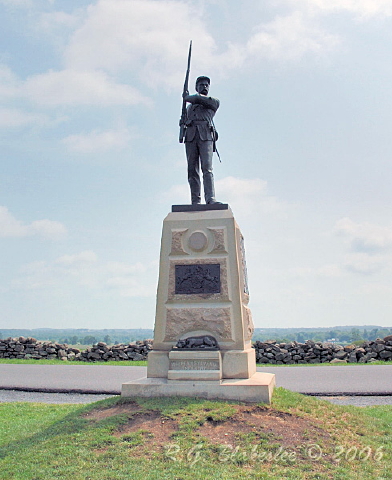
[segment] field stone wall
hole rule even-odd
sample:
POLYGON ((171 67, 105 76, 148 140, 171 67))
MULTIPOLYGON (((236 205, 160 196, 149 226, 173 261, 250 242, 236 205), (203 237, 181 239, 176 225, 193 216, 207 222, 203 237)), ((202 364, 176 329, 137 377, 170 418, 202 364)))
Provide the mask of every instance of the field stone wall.
POLYGON ((329 363, 368 363, 381 360, 386 361, 392 360, 392 336, 388 336, 383 339, 378 338, 374 341, 365 341, 361 346, 349 345, 345 346, 324 342, 316 342, 309 340, 304 343, 291 342, 287 343, 279 343, 275 341, 268 341, 264 342, 256 341, 254 345, 257 363, 284 364, 329 363))
POLYGON ((82 351, 76 348, 70 347, 66 344, 62 344, 46 341, 39 341, 33 338, 18 337, 20 338, 8 338, 4 340, 0 340, 0 358, 17 359, 33 359, 37 360, 44 359, 57 359, 90 362, 99 361, 146 360, 148 353, 152 348, 152 340, 146 340, 128 344, 120 344, 109 346, 105 342, 100 342, 82 351))
MULTIPOLYGON (((378 338, 374 341, 367 341, 359 346, 350 345, 344 346, 323 342, 316 342, 309 340, 304 343, 293 342, 285 343, 279 343, 275 341, 257 341, 252 345, 255 349, 257 363, 280 364, 335 363, 367 363, 380 360, 385 361, 392 361, 392 335, 382 339, 378 338)), ((100 342, 82 351, 64 344, 46 341, 39 341, 33 338, 18 337, 0 340, 0 358, 19 359, 55 359, 90 362, 101 361, 147 360, 148 354, 152 349, 152 339, 132 343, 109 346, 104 342, 100 342)))

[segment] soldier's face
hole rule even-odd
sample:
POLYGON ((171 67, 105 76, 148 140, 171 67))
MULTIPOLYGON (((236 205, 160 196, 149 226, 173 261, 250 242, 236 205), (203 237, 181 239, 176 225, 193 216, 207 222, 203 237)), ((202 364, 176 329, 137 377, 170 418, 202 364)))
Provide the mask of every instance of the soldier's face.
POLYGON ((209 90, 209 86, 208 82, 204 81, 200 81, 202 82, 198 82, 196 86, 196 90, 199 94, 206 95, 208 94, 209 90))

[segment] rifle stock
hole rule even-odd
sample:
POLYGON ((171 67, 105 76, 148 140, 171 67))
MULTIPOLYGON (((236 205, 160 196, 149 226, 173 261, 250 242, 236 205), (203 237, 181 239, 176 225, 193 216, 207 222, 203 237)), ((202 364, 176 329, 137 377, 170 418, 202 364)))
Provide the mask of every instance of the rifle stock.
MULTIPOLYGON (((184 142, 185 133, 186 129, 186 119, 187 115, 186 102, 183 98, 182 105, 182 111, 180 121, 180 125, 179 142, 182 143, 184 142)), ((191 55, 192 45, 192 41, 190 41, 188 56, 187 70, 186 72, 183 91, 183 96, 188 92, 188 88, 190 69, 191 55)))

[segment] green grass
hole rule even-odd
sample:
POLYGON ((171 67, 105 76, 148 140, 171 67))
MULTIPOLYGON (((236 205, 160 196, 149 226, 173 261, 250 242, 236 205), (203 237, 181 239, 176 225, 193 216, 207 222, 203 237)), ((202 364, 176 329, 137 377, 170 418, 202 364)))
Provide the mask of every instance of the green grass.
POLYGON ((272 403, 263 414, 278 425, 301 425, 302 430, 284 427, 279 435, 273 434, 261 424, 259 430, 245 431, 246 423, 231 423, 238 430, 231 446, 201 433, 202 426, 213 425, 223 434, 236 412, 237 404, 189 398, 143 399, 109 399, 89 405, 54 405, 23 403, 0 403, 0 477, 9 480, 50 480, 61 479, 84 480, 208 480, 212 479, 293 480, 360 480, 364 479, 379 480, 389 479, 392 449, 392 406, 358 408, 337 406, 325 401, 276 388, 272 403), (162 442, 158 442, 159 427, 174 421, 178 428, 162 442), (141 415, 156 421, 156 430, 151 430, 151 423, 144 421, 133 432, 126 428, 141 415), (98 408, 102 410, 116 408, 111 416, 96 416, 93 411, 98 408), (288 437, 293 441, 288 448, 288 437))
POLYGON ((94 362, 72 361, 62 361, 58 359, 46 360, 22 359, 0 359, 0 364, 29 364, 52 365, 100 365, 123 366, 147 366, 147 361, 106 361, 94 362))

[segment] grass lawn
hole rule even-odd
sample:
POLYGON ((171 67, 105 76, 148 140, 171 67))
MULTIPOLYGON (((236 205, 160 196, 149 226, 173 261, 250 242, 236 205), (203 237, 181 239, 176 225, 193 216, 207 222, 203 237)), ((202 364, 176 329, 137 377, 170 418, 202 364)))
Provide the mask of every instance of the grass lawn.
POLYGON ((251 405, 186 398, 152 399, 110 399, 87 405, 55 405, 20 403, 0 403, 0 478, 8 480, 145 480, 265 479, 288 480, 330 479, 339 480, 356 479, 384 480, 392 478, 390 471, 392 448, 392 407, 344 407, 277 388, 271 406, 251 405))

